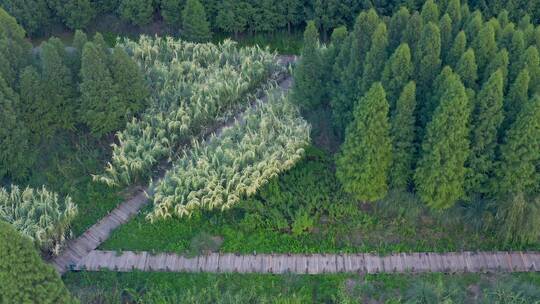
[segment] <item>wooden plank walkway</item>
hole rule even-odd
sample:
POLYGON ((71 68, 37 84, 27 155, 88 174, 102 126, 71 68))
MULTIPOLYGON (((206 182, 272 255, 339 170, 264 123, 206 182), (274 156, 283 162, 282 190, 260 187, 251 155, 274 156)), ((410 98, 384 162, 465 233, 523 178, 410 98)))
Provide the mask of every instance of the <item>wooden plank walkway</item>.
MULTIPOLYGON (((53 258, 51 263, 61 275, 78 264, 81 259, 85 257, 111 236, 111 233, 120 226, 126 223, 137 214, 140 209, 149 202, 146 195, 147 188, 139 187, 133 196, 121 204, 77 238, 69 242, 61 254, 53 258)), ((208 135, 214 131, 218 136, 222 129, 238 120, 242 120, 242 114, 246 111, 242 111, 230 119, 223 125, 219 126, 211 131, 207 130, 203 136, 204 137, 208 135)), ((282 92, 286 92, 292 85, 292 77, 286 74, 279 77, 277 80, 278 85, 282 92)), ((291 56, 281 56, 279 59, 280 64, 286 65, 295 61, 297 57, 291 56)), ((256 100, 267 101, 268 96, 264 95, 251 102, 250 106, 255 106, 256 100)))
POLYGON ((279 254, 267 254, 247 255, 225 254, 214 253, 190 258, 175 253, 162 253, 154 255, 147 252, 134 252, 128 251, 120 253, 113 251, 102 251, 94 250, 78 262, 72 270, 93 271, 107 270, 123 272, 138 271, 176 272, 249 273, 258 273, 281 274, 285 273, 308 274, 341 273, 409 273, 437 272, 450 273, 481 272, 540 272, 540 252, 460 252, 438 253, 404 253, 382 256, 371 254, 313 254, 309 255, 279 254))

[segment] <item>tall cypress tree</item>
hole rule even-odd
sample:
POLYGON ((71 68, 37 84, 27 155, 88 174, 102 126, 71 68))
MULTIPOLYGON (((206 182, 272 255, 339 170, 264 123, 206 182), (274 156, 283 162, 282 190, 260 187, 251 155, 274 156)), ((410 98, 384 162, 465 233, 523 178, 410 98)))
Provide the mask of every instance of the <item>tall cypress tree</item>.
POLYGON ((392 113, 391 120, 392 152, 392 162, 389 177, 391 187, 397 189, 406 189, 412 183, 414 157, 416 149, 414 143, 416 135, 415 129, 416 87, 415 83, 411 81, 404 87, 392 113))
POLYGON ((384 89, 380 83, 375 83, 363 98, 359 101, 354 113, 354 119, 347 129, 347 133, 345 141, 341 148, 341 152, 336 161, 336 175, 341 182, 345 190, 361 201, 370 202, 383 198, 387 194, 388 188, 387 181, 391 158, 390 126, 388 120, 388 102, 386 101, 384 89))
POLYGON ((446 60, 447 64, 455 67, 463 54, 466 50, 467 46, 467 40, 465 32, 461 31, 456 35, 456 36, 453 43, 451 48, 448 52, 448 56, 446 60))
POLYGON ((419 96, 425 96, 426 92, 428 91, 432 81, 433 81, 440 70, 441 62, 440 56, 441 52, 441 41, 439 27, 435 23, 430 23, 425 26, 423 31, 416 51, 417 55, 417 62, 416 66, 418 87, 419 91, 419 96))
POLYGON ((102 57, 98 46, 91 42, 87 42, 83 50, 81 70, 81 78, 82 82, 80 86, 82 107, 81 112, 82 119, 89 127, 93 135, 99 138, 105 134, 118 129, 125 123, 124 116, 127 110, 122 107, 124 106, 119 100, 116 86, 113 84, 113 80, 110 72, 108 68, 106 59, 102 57))
MULTIPOLYGON (((419 41, 419 37, 418 33, 423 33, 424 24, 422 18, 417 11, 412 15, 403 34, 402 42, 407 43, 412 50, 417 50, 417 45, 419 41)), ((416 59, 416 56, 412 57, 416 59)))
POLYGON ((382 82, 387 94, 387 98, 389 102, 391 111, 393 110, 396 102, 404 87, 411 78, 413 73, 413 65, 411 61, 411 54, 409 46, 405 43, 402 43, 396 50, 387 62, 382 75, 382 82))
POLYGON ((352 121, 352 114, 355 102, 361 96, 359 83, 360 83, 364 68, 364 61, 369 50, 371 42, 371 38, 378 24, 381 22, 375 10, 372 9, 368 11, 362 11, 357 18, 352 32, 350 44, 344 44, 342 48, 350 48, 350 50, 342 50, 342 53, 349 55, 348 62, 344 70, 340 71, 340 84, 339 89, 332 101, 333 120, 338 134, 342 135, 348 122, 352 121))
POLYGON ((530 79, 529 88, 530 93, 533 94, 540 93, 540 56, 536 47, 531 45, 522 55, 519 62, 517 64, 517 68, 521 70, 527 68, 529 72, 530 79))
POLYGON ((387 56, 388 39, 386 27, 385 23, 381 22, 378 26, 374 33, 372 37, 371 43, 371 47, 369 51, 366 56, 366 62, 365 60, 363 75, 361 79, 361 84, 362 92, 366 92, 371 86, 375 82, 380 79, 381 75, 387 56))
POLYGON ((410 15, 410 11, 405 7, 403 6, 391 17, 388 28, 389 44, 389 49, 392 50, 399 46, 402 40, 403 33, 406 28, 409 21, 410 15))
POLYGON ((34 67, 28 65, 22 72, 20 78, 20 91, 21 117, 28 129, 31 143, 38 145, 42 137, 51 138, 56 130, 51 127, 53 117, 50 116, 50 106, 47 99, 42 95, 40 75, 34 67))
POLYGON ((497 146, 498 135, 503 119, 503 74, 501 70, 497 70, 483 86, 475 101, 472 117, 471 152, 469 159, 469 163, 470 173, 468 179, 468 191, 469 195, 476 194, 485 194, 489 192, 489 179, 493 172, 495 161, 495 150, 497 146))
POLYGON ((515 30, 515 26, 513 23, 509 23, 502 28, 502 32, 501 33, 497 38, 497 42, 499 49, 505 48, 507 49, 511 49, 512 41, 514 34, 515 30))
POLYGON ((478 35, 472 44, 474 49, 478 66, 478 70, 482 73, 489 62, 495 55, 497 51, 497 46, 495 38, 495 33, 492 27, 488 25, 484 25, 478 33, 478 35))
POLYGON ((187 0, 186 4, 182 13, 182 36, 188 40, 192 41, 201 42, 209 40, 211 36, 210 28, 210 24, 207 20, 206 13, 203 5, 197 0, 187 0))
POLYGON ((71 63, 73 75, 77 78, 80 72, 80 71, 82 52, 84 46, 88 40, 87 35, 83 32, 79 30, 76 30, 74 36, 74 37, 72 45, 73 49, 70 53, 71 63))
POLYGON ((441 19, 439 23, 439 26, 441 34, 441 49, 443 56, 444 61, 445 63, 448 58, 448 54, 451 48, 454 35, 453 34, 452 21, 448 14, 445 14, 441 19))
POLYGON ((114 83, 118 89, 118 97, 120 103, 124 104, 124 109, 128 112, 129 116, 135 115, 144 109, 145 101, 146 98, 149 94, 143 75, 140 69, 133 59, 131 59, 121 46, 116 46, 113 52, 111 70, 114 83))
MULTIPOLYGON (((510 63, 518 63, 521 58, 525 50, 525 42, 524 35, 522 31, 515 31, 512 38, 511 44, 509 49, 510 59, 510 63)), ((511 64, 509 70, 509 81, 512 82, 514 81, 521 70, 517 65, 511 64)))
POLYGON ((439 9, 437 5, 433 0, 427 0, 424 4, 421 11, 421 16, 423 20, 424 23, 427 24, 431 22, 434 23, 438 23, 439 21, 439 13, 440 15, 439 9))
POLYGON ((506 88, 507 84, 508 71, 509 61, 509 55, 507 49, 501 49, 495 56, 488 65, 485 70, 482 79, 483 82, 485 82, 489 79, 490 75, 500 69, 503 75, 503 88, 506 88))
POLYGON ((425 127, 432 119, 433 114, 438 107, 441 99, 447 88, 447 83, 451 81, 450 79, 456 75, 449 66, 445 66, 437 77, 433 83, 432 88, 429 93, 424 97, 425 101, 421 104, 419 108, 418 119, 419 121, 421 138, 423 138, 425 131, 425 127))
POLYGON ((477 85, 476 84, 478 77, 477 69, 478 69, 476 62, 475 54, 473 50, 469 48, 462 56, 458 63, 456 67, 456 72, 460 77, 465 87, 470 88, 476 90, 477 85))
POLYGON ((449 0, 446 9, 445 13, 449 15, 452 21, 453 25, 453 33, 456 34, 461 27, 462 18, 461 11, 461 1, 459 0, 449 0))
POLYGON ((531 243, 537 240, 540 234, 540 198, 534 199, 530 197, 537 189, 540 178, 538 168, 540 161, 540 97, 536 96, 526 102, 526 103, 508 132, 504 142, 500 149, 501 160, 498 168, 493 190, 499 196, 499 203, 496 218, 500 224, 499 235, 507 242, 531 243))
POLYGON ((518 114, 522 110, 523 106, 529 99, 529 93, 528 95, 530 79, 528 69, 523 69, 519 74, 513 84, 512 84, 506 97, 504 106, 505 110, 505 118, 504 129, 508 128, 515 120, 518 114))
POLYGON ((304 109, 311 109, 315 108, 321 104, 323 91, 323 84, 321 80, 321 59, 319 51, 319 35, 314 22, 309 20, 304 33, 304 46, 303 46, 301 59, 294 72, 295 80, 294 86, 291 93, 291 97, 294 102, 298 104, 304 109))
POLYGON ((0 74, 0 127, 0 142, 2 145, 2 149, 0 149, 0 179, 9 176, 14 179, 18 180, 27 177, 27 169, 31 166, 32 160, 28 153, 28 144, 27 140, 28 136, 25 125, 18 116, 19 97, 9 86, 0 74))
POLYGON ((72 130, 74 128, 75 118, 73 114, 77 111, 75 85, 71 70, 63 63, 65 51, 61 54, 59 52, 59 47, 53 43, 47 43, 42 44, 40 60, 41 66, 42 85, 41 87, 43 96, 48 100, 49 109, 43 118, 51 127, 49 135, 53 135, 57 130, 64 129, 72 130))
POLYGON ((427 127, 427 131, 422 146, 422 153, 414 177, 416 188, 421 199, 429 206, 436 209, 445 209, 451 207, 464 196, 465 162, 469 154, 469 128, 468 124, 470 113, 470 107, 465 89, 458 76, 454 74, 448 80, 443 95, 431 121, 427 127))
POLYGON ((475 41, 476 40, 479 33, 482 30, 483 26, 483 18, 481 12, 477 10, 471 16, 471 17, 468 22, 464 28, 466 34, 468 39, 471 41, 475 41))

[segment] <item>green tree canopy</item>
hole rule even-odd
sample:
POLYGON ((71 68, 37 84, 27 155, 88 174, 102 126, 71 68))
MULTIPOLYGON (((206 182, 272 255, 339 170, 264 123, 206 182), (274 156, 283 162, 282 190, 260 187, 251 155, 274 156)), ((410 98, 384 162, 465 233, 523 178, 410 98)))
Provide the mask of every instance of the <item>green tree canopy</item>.
POLYGON ((140 69, 133 59, 129 57, 122 47, 116 45, 112 57, 112 63, 111 68, 113 80, 118 89, 118 94, 119 102, 123 104, 125 111, 131 115, 137 114, 144 109, 145 101, 146 98, 149 94, 143 75, 140 69))
POLYGON ((412 77, 413 73, 413 67, 409 45, 403 42, 395 51, 387 62, 382 75, 382 82, 387 94, 387 98, 389 102, 391 111, 393 110, 396 102, 404 87, 412 77))
POLYGON ((497 70, 483 86, 475 101, 472 117, 471 148, 471 153, 469 159, 469 166, 471 173, 468 183, 469 194, 474 193, 484 194, 489 192, 489 178, 493 175, 493 171, 495 162, 495 155, 498 139, 498 135, 503 119, 503 74, 501 70, 497 70))
POLYGON ((475 90, 477 86, 476 82, 478 77, 476 59, 473 49, 469 48, 462 56, 458 63, 456 68, 456 72, 460 77, 464 85, 468 88, 475 90))
POLYGON ((80 86, 81 96, 81 110, 82 120, 89 126, 91 131, 96 137, 100 137, 107 133, 114 131, 120 128, 125 122, 124 118, 127 110, 119 99, 118 94, 118 90, 114 83, 110 72, 108 68, 106 59, 102 56, 98 46, 91 42, 88 42, 83 49, 81 69, 81 82, 80 86))
POLYGON ((209 40, 211 36, 210 27, 209 23, 207 19, 204 7, 198 0, 187 0, 185 7, 182 13, 182 36, 186 39, 192 41, 201 42, 209 40))
POLYGON ((469 155, 469 128, 468 124, 470 113, 470 107, 465 89, 456 74, 452 74, 446 83, 446 88, 432 119, 427 126, 427 131, 422 146, 422 153, 414 177, 417 192, 422 200, 430 207, 436 209, 445 209, 454 205, 464 194, 465 170, 465 162, 469 155))
POLYGON ((390 167, 392 146, 390 136, 390 125, 388 119, 389 106, 381 83, 375 83, 357 105, 354 112, 354 119, 347 129, 345 141, 341 148, 341 152, 336 161, 336 174, 346 191, 352 194, 356 199, 367 202, 373 202, 386 196, 388 189, 388 175, 390 167))
POLYGON ((120 14, 123 19, 133 23, 140 26, 145 25, 151 22, 153 13, 154 12, 153 1, 141 0, 122 0, 120 7, 120 14))
POLYGON ((320 105, 322 101, 323 87, 321 69, 322 65, 319 50, 319 35, 314 22, 310 21, 307 25, 304 34, 304 42, 301 59, 294 71, 295 81, 291 94, 292 100, 304 109, 312 109, 320 105))
POLYGON ((0 221, 0 303, 57 303, 61 304, 68 303, 77 303, 70 295, 59 276, 52 266, 45 264, 41 259, 34 247, 31 240, 21 235, 8 223, 0 221))
POLYGON ((406 190, 412 181, 413 171, 413 164, 415 155, 416 123, 415 117, 416 99, 416 84, 411 80, 404 88, 397 102, 392 114, 391 119, 392 153, 392 164, 390 172, 390 184, 393 188, 398 189, 406 190))

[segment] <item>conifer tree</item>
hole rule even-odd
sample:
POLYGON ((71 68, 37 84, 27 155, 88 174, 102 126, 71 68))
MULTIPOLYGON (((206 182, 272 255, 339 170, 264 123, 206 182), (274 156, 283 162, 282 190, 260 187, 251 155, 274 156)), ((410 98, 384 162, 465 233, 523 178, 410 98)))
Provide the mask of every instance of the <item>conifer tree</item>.
POLYGON ((129 57, 122 47, 116 46, 113 52, 111 70, 114 83, 118 89, 118 93, 119 103, 123 104, 129 116, 135 115, 144 109, 145 100, 149 93, 142 73, 135 61, 129 57))
POLYGON ((432 88, 428 94, 424 97, 425 101, 420 105, 418 114, 421 138, 423 138, 425 131, 425 126, 431 121, 433 114, 439 105, 441 99, 447 88, 447 85, 455 75, 453 71, 449 66, 445 66, 432 84, 432 88))
POLYGON ((362 11, 356 19, 353 32, 351 34, 351 39, 350 44, 343 44, 342 53, 350 55, 344 70, 339 71, 340 85, 331 102, 333 115, 333 120, 336 130, 339 135, 343 135, 346 126, 352 119, 352 114, 355 103, 361 95, 360 83, 364 68, 364 61, 369 50, 371 42, 371 38, 378 24, 381 22, 375 10, 372 9, 368 11, 362 11), (350 48, 345 51, 343 48, 350 48))
POLYGON ((392 164, 389 177, 391 188, 406 190, 411 183, 413 174, 413 166, 415 151, 415 140, 416 134, 415 130, 416 86, 412 80, 404 87, 392 113, 391 120, 392 154, 392 164))
POLYGON ((472 117, 471 152, 469 159, 469 165, 470 173, 468 179, 468 191, 469 195, 476 194, 485 194, 489 192, 489 177, 492 176, 495 162, 495 155, 500 127, 503 121, 503 74, 501 70, 497 70, 484 84, 475 101, 472 117))
POLYGON ((427 24, 431 22, 435 24, 439 22, 439 9, 437 5, 433 0, 427 0, 422 7, 421 14, 422 19, 425 24, 427 24))
POLYGON ((509 91, 505 100, 504 109, 505 107, 505 119, 504 130, 512 124, 523 107, 523 106, 529 99, 529 88, 530 78, 529 74, 528 69, 523 69, 519 74, 515 81, 510 87, 509 91))
MULTIPOLYGON (((0 40, 6 43, 7 48, 2 48, 1 53, 7 60, 7 62, 16 75, 21 69, 27 65, 30 60, 30 52, 32 47, 26 38, 25 30, 19 25, 15 19, 11 16, 0 6, 0 40)), ((11 85, 11 79, 5 79, 6 82, 11 85)), ((5 78, 7 75, 3 74, 5 78)))
POLYGON ((295 80, 294 86, 291 93, 291 99, 303 109, 311 109, 315 108, 321 104, 323 85, 321 78, 321 60, 319 52, 319 35, 314 22, 310 21, 307 25, 304 34, 304 42, 301 59, 294 72, 295 80))
POLYGON ((403 33, 405 30, 409 21, 410 13, 408 9, 403 5, 391 18, 389 24, 388 30, 389 42, 389 50, 393 50, 400 45, 403 37, 403 33))
MULTIPOLYGON (((420 35, 417 33, 422 33, 424 25, 422 18, 418 12, 414 12, 411 17, 403 34, 402 42, 407 43, 412 51, 416 50, 420 35)), ((413 53, 413 58, 417 58, 416 57, 413 53)))
POLYGON ((527 68, 529 72, 530 79, 529 86, 529 92, 532 94, 540 93, 540 56, 538 51, 535 46, 530 46, 522 55, 519 62, 513 64, 517 65, 517 68, 521 70, 527 68))
POLYGON ((182 7, 185 1, 183 0, 161 0, 161 8, 160 12, 165 22, 169 25, 174 26, 178 26, 181 21, 181 17, 182 7))
POLYGON ((210 27, 209 23, 207 19, 205 10, 203 5, 197 0, 187 0, 184 9, 182 13, 182 36, 189 41, 202 42, 209 40, 211 36, 210 27))
POLYGON ((458 63, 456 67, 456 72, 460 77, 462 81, 466 88, 470 88, 474 90, 477 88, 476 82, 478 78, 477 70, 478 68, 476 62, 475 53, 470 47, 462 56, 458 63))
POLYGON ((140 26, 145 25, 151 22, 154 9, 153 5, 153 1, 141 0, 121 0, 120 9, 119 7, 121 17, 125 20, 131 22, 136 25, 140 26))
POLYGON ((107 66, 107 61, 102 57, 98 46, 89 41, 85 46, 83 50, 81 70, 81 78, 82 82, 80 86, 81 96, 81 104, 82 108, 81 115, 83 120, 89 127, 93 135, 99 138, 105 134, 118 129, 125 122, 124 118, 126 111, 123 104, 119 100, 116 86, 113 84, 113 80, 110 72, 107 66))
POLYGON ((388 188, 387 181, 391 158, 390 126, 388 120, 388 104, 385 97, 384 89, 380 83, 375 83, 365 96, 361 98, 354 111, 354 119, 347 129, 346 138, 336 162, 336 174, 346 191, 352 194, 356 199, 366 202, 372 202, 382 198, 387 194, 388 188))
MULTIPOLYGON (((98 47, 98 51, 100 52, 100 56, 105 57, 108 63, 109 61, 109 57, 110 53, 109 46, 104 39, 103 35, 101 33, 97 32, 96 32, 94 36, 92 41, 95 46, 98 47)), ((82 46, 84 50, 84 47, 86 44, 82 46)))
POLYGON ((499 47, 499 49, 505 48, 507 49, 511 49, 512 43, 515 31, 515 27, 514 23, 510 23, 503 27, 501 34, 497 37, 497 43, 499 47))
POLYGON ((491 74, 492 74, 498 70, 501 70, 503 77, 503 88, 506 88, 507 84, 508 71, 509 59, 508 51, 505 49, 501 49, 495 56, 488 65, 485 70, 482 82, 486 82, 489 78, 491 74))
POLYGON ((469 41, 473 41, 474 42, 476 40, 479 33, 482 30, 483 26, 483 20, 481 12, 477 10, 471 15, 471 19, 468 22, 464 28, 466 34, 469 41))
POLYGON ((452 26, 452 21, 448 14, 445 14, 441 19, 439 23, 440 33, 441 31, 441 51, 443 55, 442 57, 445 61, 445 63, 448 58, 448 53, 450 50, 452 45, 452 41, 454 38, 452 26))
POLYGON ((445 13, 449 15, 452 21, 453 27, 453 34, 457 34, 457 33, 461 27, 462 18, 461 13, 461 1, 459 0, 449 0, 446 9, 445 13))
POLYGON ((497 19, 499 22, 499 23, 503 29, 510 23, 508 11, 505 9, 504 9, 498 14, 497 19))
POLYGON ((40 62, 41 66, 42 85, 41 86, 42 94, 47 100, 49 109, 42 118, 50 127, 50 132, 46 132, 50 136, 54 135, 57 130, 64 129, 71 130, 74 128, 75 118, 73 114, 77 111, 75 84, 71 71, 64 63, 64 59, 65 50, 62 49, 63 53, 59 53, 59 46, 54 43, 45 42, 42 46, 40 62))
POLYGON ((28 144, 27 139, 28 137, 24 123, 19 119, 17 110, 19 101, 17 94, 11 89, 0 74, 0 142, 2 145, 2 149, 0 149, 0 179, 9 176, 14 179, 18 180, 26 177, 27 173, 27 169, 31 166, 32 161, 28 154, 28 144))
POLYGON ((497 46, 495 38, 495 33, 492 27, 486 24, 478 33, 478 35, 473 42, 473 48, 475 53, 479 71, 482 73, 489 62, 495 55, 497 51, 497 46))
MULTIPOLYGON (((512 38, 511 44, 509 49, 508 49, 510 57, 510 62, 515 63, 519 62, 526 48, 525 44, 524 35, 522 31, 515 31, 512 38)), ((522 71, 517 65, 511 64, 509 70, 509 81, 512 82, 516 79, 517 75, 522 71)))
POLYGON ((76 30, 75 32, 73 41, 72 46, 74 49, 70 54, 70 58, 72 69, 73 75, 77 78, 80 72, 80 70, 82 51, 84 46, 88 40, 87 36, 84 32, 80 30, 76 30))
POLYGON ((506 134, 505 140, 500 150, 501 158, 500 165, 497 171, 497 179, 493 188, 502 201, 496 216, 503 222, 502 233, 506 240, 516 240, 520 242, 529 242, 537 238, 539 234, 538 221, 540 214, 540 201, 538 197, 532 203, 525 200, 538 189, 538 183, 540 179, 540 174, 538 168, 540 161, 540 98, 536 96, 524 103, 517 116, 506 134))
POLYGON ((455 67, 463 54, 466 50, 467 46, 467 40, 465 32, 461 31, 456 35, 456 36, 448 53, 448 56, 446 60, 447 64, 455 67))
POLYGON ((385 23, 381 22, 377 27, 372 37, 371 46, 370 50, 367 54, 362 78, 361 83, 362 92, 366 92, 371 86, 375 82, 380 79, 382 71, 384 67, 387 56, 388 39, 386 27, 385 23))
POLYGON ((436 209, 445 209, 451 207, 464 196, 465 162, 469 154, 469 128, 468 124, 470 113, 470 107, 465 89, 458 76, 453 73, 446 83, 446 88, 432 119, 428 125, 425 137, 423 141, 421 157, 418 163, 414 177, 417 192, 422 200, 430 207, 436 209))
POLYGON ((424 28, 416 51, 417 55, 417 62, 415 71, 417 71, 417 78, 419 92, 419 96, 425 96, 432 82, 438 74, 440 70, 441 62, 440 56, 441 52, 441 42, 439 27, 433 23, 429 23, 424 28))
POLYGON ((30 142, 36 145, 38 145, 42 137, 51 138, 54 134, 56 128, 51 128, 52 118, 48 112, 50 111, 50 106, 47 99, 42 95, 41 86, 41 79, 39 74, 33 66, 28 66, 21 72, 20 81, 20 91, 21 117, 28 129, 31 138, 30 142))
POLYGON ((35 249, 30 239, 21 235, 8 223, 0 221, 0 283, 0 299, 4 303, 56 303, 63 304, 76 302, 70 295, 58 274, 52 266, 45 263, 35 249))
POLYGON ((345 65, 342 61, 341 63, 342 58, 338 59, 343 45, 346 41, 348 37, 348 32, 346 26, 341 26, 334 29, 331 36, 331 43, 323 54, 321 54, 322 60, 322 68, 323 74, 321 78, 325 87, 324 92, 324 100, 328 100, 335 96, 335 91, 338 86, 339 88, 339 78, 334 69, 337 65, 339 70, 342 70, 345 65))
POLYGON ((402 43, 396 50, 387 62, 382 75, 382 82, 385 89, 391 110, 393 110, 396 102, 404 87, 412 77, 413 73, 413 65, 411 61, 411 54, 409 46, 405 43, 402 43))

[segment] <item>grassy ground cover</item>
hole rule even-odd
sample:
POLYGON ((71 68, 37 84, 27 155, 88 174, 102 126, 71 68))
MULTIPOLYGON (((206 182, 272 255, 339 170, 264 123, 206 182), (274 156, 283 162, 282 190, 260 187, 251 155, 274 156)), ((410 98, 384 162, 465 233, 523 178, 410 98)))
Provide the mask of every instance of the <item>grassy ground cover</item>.
POLYGON ((68 135, 56 137, 55 141, 42 148, 35 167, 27 184, 34 187, 45 185, 51 190, 63 195, 70 195, 80 211, 72 224, 72 230, 75 235, 79 235, 105 215, 123 200, 116 189, 112 189, 103 185, 93 182, 91 175, 101 171, 110 151, 108 146, 87 136, 81 136, 75 140, 68 135))
POLYGON ((426 208, 413 195, 404 193, 392 193, 386 200, 373 204, 359 204, 342 192, 333 172, 332 155, 312 146, 302 161, 290 171, 273 180, 259 191, 254 197, 243 200, 237 208, 224 212, 217 211, 196 213, 190 218, 162 220, 151 223, 145 219, 149 207, 133 220, 118 229, 100 248, 111 250, 144 250, 156 252, 164 251, 196 254, 209 250, 246 253, 257 252, 305 253, 324 252, 371 252, 444 251, 510 249, 540 249, 539 243, 523 246, 503 245, 488 232, 476 231, 456 207, 452 216, 435 214, 426 208))
POLYGON ((68 273, 63 279, 72 293, 84 303, 502 303, 534 303, 540 299, 540 275, 535 274, 506 275, 502 274, 466 274, 454 275, 434 274, 412 275, 372 275, 362 276, 350 274, 309 276, 305 275, 209 274, 167 273, 116 273, 112 272, 82 273, 68 273))

